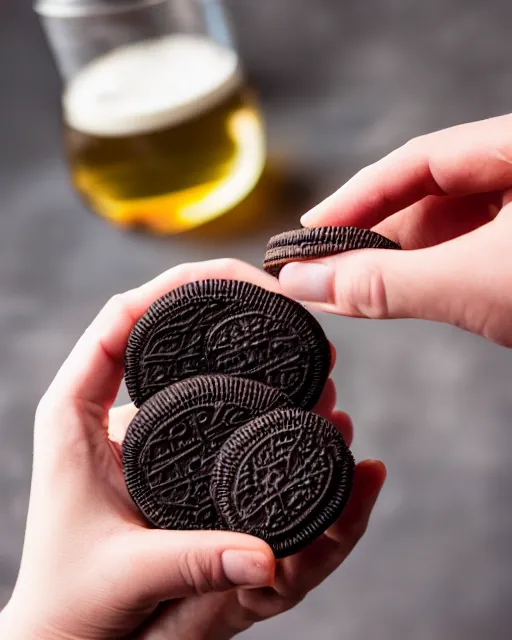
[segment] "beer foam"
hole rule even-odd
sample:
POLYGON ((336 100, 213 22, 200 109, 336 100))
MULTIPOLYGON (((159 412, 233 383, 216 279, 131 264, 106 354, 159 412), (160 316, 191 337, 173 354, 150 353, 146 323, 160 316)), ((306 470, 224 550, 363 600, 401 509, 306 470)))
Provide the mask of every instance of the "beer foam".
POLYGON ((236 53, 202 37, 189 35, 171 35, 161 38, 132 44, 115 50, 85 67, 68 85, 63 96, 63 110, 66 123, 74 129, 91 135, 113 137, 146 133, 179 124, 192 118, 211 108, 239 87, 242 81, 242 73, 236 53))

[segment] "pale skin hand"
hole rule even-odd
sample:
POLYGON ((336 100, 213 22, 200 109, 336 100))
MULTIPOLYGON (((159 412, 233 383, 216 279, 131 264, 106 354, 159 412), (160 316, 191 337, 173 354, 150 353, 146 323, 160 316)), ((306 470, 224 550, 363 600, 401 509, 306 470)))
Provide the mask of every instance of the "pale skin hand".
POLYGON ((303 217, 303 226, 350 225, 373 229, 400 243, 405 251, 362 250, 304 263, 286 265, 279 277, 284 294, 313 304, 326 311, 350 316, 376 318, 418 318, 450 323, 508 347, 512 346, 512 249, 512 115, 501 117, 451 128, 417 138, 357 174, 338 191, 303 217))
MULTIPOLYGON (((250 266, 232 259, 178 266, 139 288, 113 298, 90 325, 55 378, 38 408, 35 425, 33 479, 23 556, 19 576, 11 601, 0 615, 0 637, 15 640, 100 640, 126 638, 133 640, 224 640, 260 621, 293 607, 343 562, 366 529, 371 512, 385 478, 385 469, 381 462, 366 460, 357 466, 353 494, 340 520, 306 550, 276 564, 270 548, 258 538, 225 532, 183 532, 149 530, 128 495, 123 481, 119 444, 135 411, 133 406, 112 409, 123 375, 123 355, 132 326, 154 300, 172 289, 194 280, 209 278, 242 279, 279 292, 278 281, 250 266)), ((333 409, 336 401, 334 386, 330 380, 316 411, 331 419, 350 442, 353 428, 347 415, 333 409)))

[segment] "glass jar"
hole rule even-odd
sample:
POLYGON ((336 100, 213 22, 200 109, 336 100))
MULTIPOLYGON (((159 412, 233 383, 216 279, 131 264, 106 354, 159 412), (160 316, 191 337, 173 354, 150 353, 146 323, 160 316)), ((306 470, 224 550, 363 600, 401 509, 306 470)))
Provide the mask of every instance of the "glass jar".
POLYGON ((265 133, 257 100, 248 86, 221 0, 39 0, 36 6, 64 83, 62 102, 66 155, 73 185, 91 209, 114 224, 125 227, 144 227, 156 233, 178 233, 198 226, 228 211, 247 196, 259 180, 265 164, 265 133))

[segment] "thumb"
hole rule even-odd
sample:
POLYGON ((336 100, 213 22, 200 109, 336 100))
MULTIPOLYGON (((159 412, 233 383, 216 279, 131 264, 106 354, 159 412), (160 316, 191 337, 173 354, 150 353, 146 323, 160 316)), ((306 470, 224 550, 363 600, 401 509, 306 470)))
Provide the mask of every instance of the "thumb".
MULTIPOLYGON (((483 228, 442 244, 424 249, 407 251, 363 250, 353 251, 319 260, 287 264, 282 270, 279 278, 284 295, 306 302, 314 303, 322 310, 348 316, 382 319, 393 318, 413 318, 446 322, 458 325, 465 325, 470 307, 480 294, 484 299, 489 289, 485 272, 480 269, 478 262, 484 250, 480 236, 483 228)), ((482 259, 488 262, 488 256, 482 259)))
POLYGON ((128 543, 129 549, 125 551, 131 559, 131 566, 136 575, 132 576, 133 589, 148 595, 152 600, 164 601, 214 591, 224 591, 238 587, 255 588, 273 585, 275 566, 275 558, 269 546, 260 539, 242 534, 218 531, 184 531, 144 530, 131 537, 128 543))

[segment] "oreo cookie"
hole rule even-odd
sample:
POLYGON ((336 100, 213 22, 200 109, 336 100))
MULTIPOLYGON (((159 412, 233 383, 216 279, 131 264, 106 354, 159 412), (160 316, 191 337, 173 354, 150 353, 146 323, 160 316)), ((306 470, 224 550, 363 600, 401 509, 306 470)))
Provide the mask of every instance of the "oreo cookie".
POLYGON ((282 233, 271 238, 268 243, 263 265, 264 270, 277 278, 286 263, 325 257, 353 250, 366 248, 381 249, 401 249, 400 245, 371 230, 347 226, 331 227, 303 228, 282 233))
POLYGON ((314 407, 322 392, 330 370, 331 355, 329 343, 321 327, 314 317, 299 303, 250 283, 232 280, 206 280, 188 284, 170 292, 155 302, 137 323, 131 333, 125 356, 125 382, 132 401, 139 407, 151 396, 172 383, 193 376, 219 373, 253 379, 282 390, 290 397, 294 404, 308 409, 314 407))
POLYGON ((129 426, 122 447, 123 469, 127 488, 133 500, 147 520, 156 528, 181 530, 202 529, 226 529, 227 525, 216 509, 210 494, 210 477, 218 451, 230 436, 241 426, 266 412, 292 405, 284 393, 255 381, 227 376, 204 376, 179 382, 157 393, 144 404, 129 426))
POLYGON ((277 558, 292 555, 308 545, 336 521, 343 511, 351 491, 355 466, 354 459, 341 434, 330 422, 314 414, 293 408, 277 410, 263 415, 235 431, 222 447, 217 457, 212 476, 212 494, 218 509, 230 529, 260 537, 269 544, 277 558))

